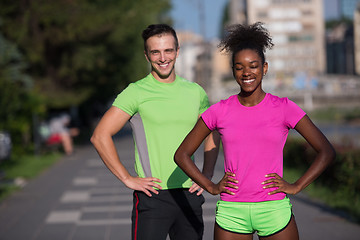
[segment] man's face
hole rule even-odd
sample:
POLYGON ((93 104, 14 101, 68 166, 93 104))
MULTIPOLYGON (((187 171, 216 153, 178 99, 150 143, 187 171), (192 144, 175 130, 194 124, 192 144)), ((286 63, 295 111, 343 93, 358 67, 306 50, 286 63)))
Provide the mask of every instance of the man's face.
POLYGON ((150 62, 152 69, 151 71, 154 77, 159 81, 164 81, 173 80, 175 79, 169 79, 175 77, 174 65, 179 52, 178 47, 176 50, 175 42, 175 38, 170 34, 162 34, 160 35, 156 35, 148 38, 146 42, 147 50, 145 53, 146 58, 150 62))

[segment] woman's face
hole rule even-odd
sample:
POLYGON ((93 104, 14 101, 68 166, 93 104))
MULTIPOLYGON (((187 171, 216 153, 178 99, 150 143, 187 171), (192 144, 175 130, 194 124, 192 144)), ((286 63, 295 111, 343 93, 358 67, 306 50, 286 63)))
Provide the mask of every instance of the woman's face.
POLYGON ((258 91, 262 91, 261 83, 263 76, 267 73, 268 65, 266 61, 263 65, 261 58, 257 52, 251 49, 244 49, 234 54, 234 59, 233 74, 243 93, 252 93, 258 91))

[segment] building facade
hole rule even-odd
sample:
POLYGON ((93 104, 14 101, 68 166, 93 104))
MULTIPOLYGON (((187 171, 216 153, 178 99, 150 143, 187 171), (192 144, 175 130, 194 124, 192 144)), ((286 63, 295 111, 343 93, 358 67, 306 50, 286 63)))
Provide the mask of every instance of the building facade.
POLYGON ((354 46, 355 64, 355 71, 357 75, 360 75, 360 1, 357 6, 356 10, 354 14, 354 46))
POLYGON ((259 21, 265 23, 265 26, 269 31, 272 36, 275 45, 274 48, 267 53, 268 61, 271 67, 271 72, 275 74, 274 78, 282 80, 292 78, 300 73, 304 73, 307 75, 315 75, 324 74, 326 69, 325 58, 325 48, 324 39, 325 33, 322 0, 263 0, 251 1, 247 1, 248 21, 249 24, 259 21))

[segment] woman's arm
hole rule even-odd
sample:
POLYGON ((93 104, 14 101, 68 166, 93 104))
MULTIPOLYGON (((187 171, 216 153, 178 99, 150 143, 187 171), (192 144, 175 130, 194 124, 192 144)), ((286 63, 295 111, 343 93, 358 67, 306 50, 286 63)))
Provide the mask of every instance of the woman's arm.
MULTIPOLYGON (((204 159, 202 173, 203 174, 210 180, 212 179, 216 162, 218 156, 220 144, 220 136, 218 132, 217 131, 213 131, 205 138, 204 143, 204 159)), ((200 187, 197 183, 193 183, 189 190, 192 194, 193 193, 197 191, 197 195, 201 195, 203 193, 204 189, 200 187)))
POLYGON ((294 129, 301 134, 304 138, 312 147, 317 153, 316 157, 308 169, 303 176, 298 179, 295 183, 291 184, 284 181, 281 177, 274 173, 268 174, 267 177, 273 178, 264 182, 264 188, 277 187, 279 188, 269 194, 274 194, 280 192, 291 194, 297 194, 305 188, 315 180, 331 163, 335 158, 336 154, 334 149, 328 140, 323 134, 313 123, 306 114, 297 124, 294 129))
MULTIPOLYGON (((211 181, 203 174, 199 170, 192 160, 191 157, 198 148, 203 141, 211 132, 207 127, 201 117, 190 133, 186 137, 175 153, 174 159, 177 165, 194 181, 200 186, 207 191, 212 194, 216 195, 222 192, 233 193, 229 190, 224 187, 230 187, 234 188, 235 186, 228 182, 234 182, 234 180, 230 177, 234 175, 231 173, 226 173, 223 179, 217 184, 215 184, 211 181)), ((206 165, 206 163, 203 164, 206 165)))

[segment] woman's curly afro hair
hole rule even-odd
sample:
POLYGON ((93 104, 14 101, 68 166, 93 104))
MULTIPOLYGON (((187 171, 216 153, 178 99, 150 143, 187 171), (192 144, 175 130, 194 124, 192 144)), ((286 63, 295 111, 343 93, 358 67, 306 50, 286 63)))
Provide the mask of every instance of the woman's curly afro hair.
POLYGON ((250 49, 256 51, 262 59, 263 64, 265 61, 265 57, 264 52, 265 54, 266 49, 271 49, 274 45, 271 37, 267 29, 263 28, 263 23, 259 22, 250 25, 244 25, 238 24, 232 25, 227 28, 227 32, 225 37, 220 43, 218 47, 221 48, 221 51, 225 51, 232 54, 232 59, 234 62, 234 57, 236 53, 242 50, 246 49, 250 49))

